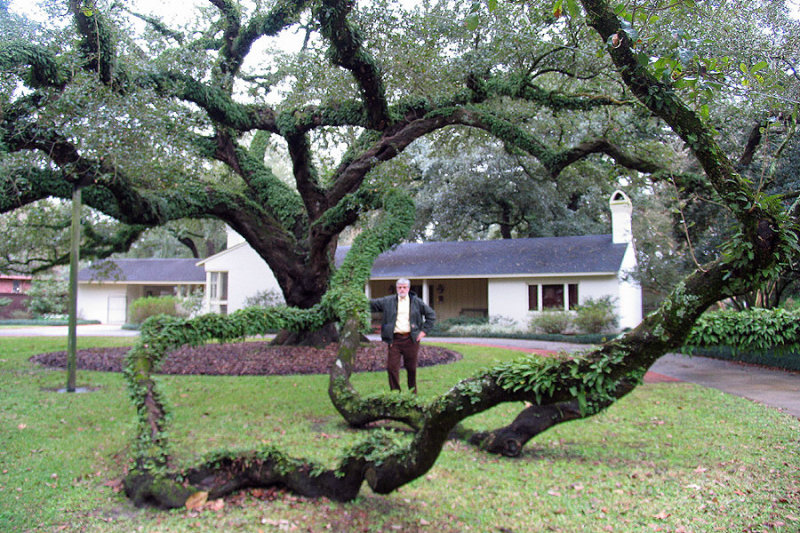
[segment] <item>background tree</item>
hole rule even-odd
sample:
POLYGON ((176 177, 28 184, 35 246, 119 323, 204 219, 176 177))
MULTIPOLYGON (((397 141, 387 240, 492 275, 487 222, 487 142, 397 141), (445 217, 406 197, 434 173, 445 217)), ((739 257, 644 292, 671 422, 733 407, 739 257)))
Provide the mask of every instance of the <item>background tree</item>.
POLYGON ((168 222, 164 225, 147 230, 134 242, 128 252, 122 255, 129 257, 159 257, 163 258, 180 257, 206 258, 225 249, 226 243, 226 230, 224 225, 221 221, 213 219, 186 219, 168 222))
POLYGON ((416 182, 417 221, 412 233, 424 239, 445 240, 538 237, 606 233, 610 225, 607 209, 608 198, 619 185, 614 165, 584 161, 570 166, 554 180, 529 156, 508 153, 502 146, 484 136, 470 136, 457 142, 450 141, 448 149, 442 149, 442 142, 436 145, 435 156, 425 156, 420 162, 425 166, 416 182))

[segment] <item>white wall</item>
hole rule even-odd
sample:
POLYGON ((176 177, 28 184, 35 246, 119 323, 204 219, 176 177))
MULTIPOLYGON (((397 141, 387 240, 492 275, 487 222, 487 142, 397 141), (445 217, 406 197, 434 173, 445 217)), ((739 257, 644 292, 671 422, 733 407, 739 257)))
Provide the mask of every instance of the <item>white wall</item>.
POLYGON ((112 284, 93 283, 89 284, 79 284, 77 300, 77 316, 87 320, 97 320, 105 324, 123 324, 126 318, 124 309, 127 309, 126 287, 112 284), (125 303, 120 317, 120 306, 125 303))
MULTIPOLYGON (((204 263, 205 273, 214 272, 228 272, 228 292, 227 309, 229 313, 244 307, 244 301, 247 297, 252 296, 261 291, 274 289, 280 292, 280 288, 275 277, 264 261, 252 248, 245 244, 236 246, 207 259, 204 263)), ((208 298, 209 290, 207 285, 205 292, 204 310, 209 310, 209 303, 208 298)))
MULTIPOLYGON (((616 276, 604 276, 575 278, 565 277, 534 277, 489 279, 488 286, 488 312, 490 316, 502 316, 513 319, 519 326, 527 326, 533 314, 528 308, 528 285, 578 283, 578 301, 582 302, 590 298, 596 299, 605 296, 610 296, 615 300, 620 299, 619 285, 616 276)), ((641 309, 641 300, 639 300, 639 309, 641 309)))

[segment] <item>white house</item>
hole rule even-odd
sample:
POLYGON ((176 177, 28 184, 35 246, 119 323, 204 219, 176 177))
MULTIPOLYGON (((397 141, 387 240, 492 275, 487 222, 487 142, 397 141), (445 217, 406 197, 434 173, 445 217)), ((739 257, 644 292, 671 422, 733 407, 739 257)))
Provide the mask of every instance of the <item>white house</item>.
MULTIPOLYGON (((627 275, 637 266, 631 231, 632 203, 622 191, 615 191, 610 200, 612 234, 598 235, 483 241, 404 243, 382 254, 375 261, 366 291, 369 296, 376 297, 391 293, 398 277, 411 279, 412 289, 434 308, 441 319, 459 316, 505 316, 525 325, 533 314, 548 309, 568 310, 590 298, 610 296, 616 305, 621 328, 635 327, 642 319, 642 294, 640 286, 627 275)), ((245 299, 262 291, 280 290, 276 279, 264 261, 238 234, 229 229, 227 250, 198 262, 194 259, 126 259, 106 260, 80 272, 78 297, 79 317, 113 324, 126 322, 128 305, 141 296, 187 293, 199 288, 204 288, 204 311, 225 314, 243 308, 245 299)), ((338 247, 335 261, 340 265, 349 247, 338 247)))
POLYGON ((196 259, 151 259, 107 259, 79 271, 77 302, 79 317, 89 320, 95 320, 109 324, 123 324, 127 322, 129 306, 136 299, 147 296, 176 295, 185 295, 205 288, 206 275, 202 267, 198 266, 196 259))
MULTIPOLYGON (((611 235, 600 235, 482 241, 406 243, 382 254, 375 261, 366 291, 369 296, 376 297, 391 293, 398 277, 411 279, 412 289, 435 309, 440 319, 463 315, 508 317, 521 324, 527 323, 532 314, 547 309, 569 309, 588 299, 610 296, 616 305, 621 328, 635 327, 642 319, 642 288, 627 275, 637 266, 631 229, 632 203, 625 193, 617 191, 611 196, 612 230, 611 235)), ((228 249, 199 263, 206 271, 206 310, 225 313, 240 309, 246 297, 263 290, 278 289, 277 282, 266 264, 238 235, 230 231, 228 249)), ((340 264, 349 248, 339 247, 335 260, 340 264)))

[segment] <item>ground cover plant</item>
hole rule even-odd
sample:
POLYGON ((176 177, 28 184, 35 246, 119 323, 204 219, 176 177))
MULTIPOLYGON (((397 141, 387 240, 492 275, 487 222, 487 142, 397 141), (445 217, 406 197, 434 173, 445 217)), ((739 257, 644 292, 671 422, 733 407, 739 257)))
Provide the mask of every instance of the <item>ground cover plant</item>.
MULTIPOLYGON (((120 490, 135 420, 121 373, 80 371, 77 385, 95 389, 93 393, 63 395, 52 391, 63 386, 63 373, 28 361, 34 354, 63 350, 63 338, 3 338, 0 347, 0 531, 137 531, 291 531, 645 531, 795 531, 800 523, 800 476, 798 450, 800 427, 798 420, 763 406, 713 390, 682 383, 644 384, 598 416, 561 425, 533 440, 517 459, 492 456, 460 441, 449 441, 434 468, 425 476, 384 497, 365 489, 352 503, 303 498, 275 489, 244 490, 222 499, 166 512, 134 507, 120 490)), ((269 376, 167 376, 159 378, 173 408, 172 444, 176 461, 193 462, 199 454, 222 448, 247 448, 266 443, 278 445, 295 455, 329 463, 364 432, 346 427, 326 396, 327 375, 269 376), (269 402, 252 402, 255 397, 271 398, 269 402)), ((457 346, 464 358, 455 363, 420 370, 420 394, 424 400, 443 393, 455 382, 486 367, 518 357, 519 352, 475 346, 457 346)), ((470 429, 492 427, 508 419, 520 406, 508 405, 469 419, 470 429)), ((384 372, 353 374, 351 383, 365 395, 386 389, 384 372)), ((126 345, 131 339, 79 338, 79 348, 126 345)))

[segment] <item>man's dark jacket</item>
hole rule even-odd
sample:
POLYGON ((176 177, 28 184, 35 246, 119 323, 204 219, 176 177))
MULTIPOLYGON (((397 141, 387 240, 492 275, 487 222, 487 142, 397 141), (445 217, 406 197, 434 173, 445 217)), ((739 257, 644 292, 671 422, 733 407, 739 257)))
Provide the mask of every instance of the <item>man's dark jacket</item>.
MULTIPOLYGON (((436 319, 435 311, 422 300, 416 296, 414 292, 409 292, 409 308, 411 331, 411 337, 415 342, 420 331, 423 331, 427 334, 433 326, 436 319)), ((392 344, 394 335, 394 329, 397 317, 398 296, 395 294, 379 298, 370 300, 370 307, 372 312, 382 312, 383 316, 381 328, 381 339, 388 344, 392 344)))

